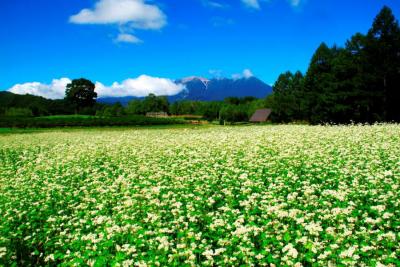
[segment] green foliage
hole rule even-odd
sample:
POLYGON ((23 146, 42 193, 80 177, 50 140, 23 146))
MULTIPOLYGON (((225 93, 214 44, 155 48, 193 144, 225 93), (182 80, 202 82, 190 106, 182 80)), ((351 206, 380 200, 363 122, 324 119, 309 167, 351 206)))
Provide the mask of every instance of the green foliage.
POLYGON ((369 77, 371 85, 371 90, 376 90, 381 92, 380 97, 382 98, 377 98, 377 103, 373 106, 381 115, 384 120, 393 120, 400 121, 400 112, 398 107, 400 99, 400 27, 390 8, 385 6, 374 20, 372 28, 369 31, 366 38, 365 54, 368 62, 366 73, 369 77))
POLYGON ((265 99, 256 99, 252 101, 247 103, 246 111, 248 119, 249 118, 257 111, 255 110, 262 109, 268 107, 272 107, 267 104, 265 99))
POLYGON ((8 92, 0 92, 0 115, 5 115, 6 110, 12 108, 29 108, 34 116, 41 116, 59 114, 73 114, 74 109, 69 106, 64 100, 53 100, 42 98, 44 97, 29 95, 21 95, 15 94, 8 92))
POLYGON ((33 115, 32 110, 31 110, 28 108, 10 108, 5 112, 5 116, 16 117, 32 117, 33 115))
POLYGON ((152 118, 136 115, 117 117, 103 117, 91 116, 74 115, 70 116, 63 116, 37 117, 33 118, 25 117, 0 117, 0 127, 9 128, 9 127, 22 128, 42 128, 65 127, 73 127, 78 126, 82 127, 103 126, 129 126, 152 125, 184 124, 182 123, 186 123, 182 120, 167 118, 152 118))
POLYGON ((237 97, 229 97, 224 100, 224 102, 230 105, 244 105, 252 102, 256 100, 257 100, 257 98, 250 96, 248 96, 246 97, 241 98, 237 97))
POLYGON ((203 116, 206 120, 211 121, 218 119, 219 119, 219 117, 220 111, 223 106, 223 103, 221 102, 212 101, 214 102, 209 102, 204 105, 203 108, 203 116))
POLYGON ((220 111, 220 119, 223 121, 230 122, 228 123, 241 122, 248 121, 249 117, 245 108, 243 105, 234 105, 230 104, 222 107, 220 111))
POLYGON ((65 100, 75 106, 77 112, 83 108, 89 107, 93 107, 96 102, 97 94, 95 91, 95 85, 89 80, 82 78, 78 79, 75 79, 70 83, 66 86, 65 100))
POLYGON ((209 121, 220 120, 224 120, 230 123, 237 122, 243 122, 248 121, 249 117, 258 109, 267 107, 264 99, 258 99, 250 96, 248 97, 239 98, 237 97, 231 97, 227 98, 223 101, 190 101, 186 100, 182 101, 178 101, 174 103, 170 106, 170 110, 171 114, 176 115, 186 115, 190 114, 203 116, 203 118, 209 121))
POLYGON ((366 36, 358 33, 348 40, 345 47, 341 48, 336 46, 329 47, 323 42, 313 56, 304 79, 300 73, 294 75, 288 72, 280 76, 274 86, 274 94, 266 100, 273 109, 272 119, 279 122, 302 121, 308 121, 314 124, 329 122, 339 123, 389 121, 400 121, 400 113, 398 106, 400 99, 400 29, 399 24, 388 7, 384 7, 375 19, 372 27, 366 36))
POLYGON ((219 113, 219 118, 221 123, 247 122, 257 109, 266 108, 264 100, 248 96, 243 98, 233 97, 226 98, 222 104, 219 113))
POLYGON ((106 105, 101 109, 97 110, 96 114, 97 116, 112 117, 120 117, 126 115, 126 112, 124 108, 121 104, 121 103, 118 102, 113 105, 106 105))
POLYGON ((248 119, 257 109, 265 107, 265 101, 262 99, 257 99, 253 97, 246 97, 240 98, 234 97, 230 97, 222 101, 191 101, 189 100, 177 101, 169 105, 165 97, 157 97, 153 95, 150 95, 143 100, 139 99, 135 99, 129 102, 125 110, 127 114, 145 114, 152 111, 154 112, 161 111, 168 112, 173 115, 198 115, 209 121, 219 120, 221 119, 231 123, 236 122, 248 121, 248 119))
MULTIPOLYGON (((57 100, 46 99, 42 97, 27 94, 23 95, 14 94, 9 92, 0 92, 0 115, 7 115, 6 110, 13 108, 24 108, 30 109, 33 116, 60 115, 66 115, 76 113, 91 115, 95 114, 97 109, 101 108, 103 106, 101 104, 97 104, 92 100, 88 100, 86 104, 78 109, 76 103, 69 98, 57 100)), ((86 102, 82 100, 82 105, 86 102)), ((68 85, 71 86, 72 84, 68 85)))
POLYGON ((171 114, 176 115, 189 115, 187 114, 196 115, 203 115, 206 108, 212 102, 192 101, 188 100, 185 100, 181 101, 177 101, 171 104, 169 108, 171 114))
POLYGON ((322 43, 313 56, 309 67, 304 79, 304 92, 307 102, 307 111, 306 115, 311 123, 317 123, 329 121, 332 107, 336 102, 336 91, 335 84, 336 80, 333 71, 333 61, 338 52, 338 47, 328 48, 326 44, 322 43))
POLYGON ((126 113, 130 114, 143 115, 145 114, 143 106, 143 101, 138 99, 133 99, 135 100, 130 101, 127 106, 126 109, 126 113))
POLYGON ((168 112, 169 110, 169 104, 168 100, 166 96, 157 96, 153 94, 149 94, 148 96, 143 99, 135 99, 129 102, 125 112, 128 114, 144 115, 148 112, 168 112))
POLYGON ((149 94, 148 96, 144 98, 143 103, 143 110, 145 113, 150 112, 168 112, 169 104, 168 100, 166 96, 157 96, 153 94, 149 94))
POLYGON ((62 115, 67 115, 76 113, 90 115, 94 115, 98 109, 102 109, 104 105, 96 103, 93 105, 81 107, 78 111, 76 105, 70 101, 65 99, 60 99, 56 100, 46 99, 42 97, 27 94, 25 95, 14 94, 10 92, 0 92, 0 116, 4 115, 8 116, 9 112, 6 115, 6 110, 13 108, 19 108, 30 109, 33 116, 62 115))
POLYGON ((278 121, 284 122, 288 122, 294 120, 300 120, 304 113, 302 100, 303 96, 302 88, 304 79, 301 72, 297 72, 293 75, 290 71, 280 75, 274 86, 273 102, 271 96, 268 100, 271 102, 268 106, 272 107, 273 113, 273 118, 278 121))

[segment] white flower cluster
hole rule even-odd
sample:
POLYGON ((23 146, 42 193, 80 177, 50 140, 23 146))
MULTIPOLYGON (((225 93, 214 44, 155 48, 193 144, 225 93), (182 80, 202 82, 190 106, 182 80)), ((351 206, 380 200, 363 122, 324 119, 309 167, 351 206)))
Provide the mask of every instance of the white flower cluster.
POLYGON ((387 124, 368 126, 268 126, 175 128, 168 129, 144 129, 56 130, 18 134, 0 135, 0 266, 20 265, 103 266, 342 266, 400 266, 400 125, 387 124))

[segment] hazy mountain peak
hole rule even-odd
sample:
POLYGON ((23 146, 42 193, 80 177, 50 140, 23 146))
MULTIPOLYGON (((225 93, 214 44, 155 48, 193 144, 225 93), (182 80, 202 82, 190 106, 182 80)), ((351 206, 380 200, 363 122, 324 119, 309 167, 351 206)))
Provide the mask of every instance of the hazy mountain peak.
POLYGON ((182 79, 181 80, 182 83, 186 83, 190 82, 194 80, 198 80, 204 83, 205 84, 209 82, 210 80, 206 78, 197 76, 189 76, 191 77, 187 77, 182 79))

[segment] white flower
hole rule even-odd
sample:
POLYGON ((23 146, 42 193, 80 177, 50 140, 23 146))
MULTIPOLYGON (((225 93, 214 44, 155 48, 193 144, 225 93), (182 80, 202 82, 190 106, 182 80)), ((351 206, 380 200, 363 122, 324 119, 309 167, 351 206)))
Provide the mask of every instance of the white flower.
POLYGON ((132 260, 126 260, 122 262, 122 266, 124 267, 128 267, 133 266, 134 261, 132 260))
POLYGON ((46 256, 44 260, 45 262, 54 261, 54 259, 55 259, 53 254, 49 254, 51 255, 46 256))
POLYGON ((294 259, 298 257, 298 252, 293 246, 290 242, 289 244, 285 246, 282 250, 283 253, 287 253, 287 255, 294 259))
POLYGON ((321 227, 320 223, 316 222, 312 222, 308 224, 305 227, 305 228, 311 235, 315 235, 318 236, 319 234, 319 232, 323 231, 322 227, 321 227))
POLYGON ((352 258, 354 253, 357 249, 357 246, 352 246, 350 247, 346 250, 341 252, 339 256, 342 258, 352 258))
POLYGON ((213 250, 207 250, 205 251, 201 254, 207 258, 207 260, 213 260, 213 256, 214 254, 213 250))
POLYGON ((7 252, 7 248, 5 247, 0 247, 0 258, 4 257, 7 253, 5 252, 7 252))

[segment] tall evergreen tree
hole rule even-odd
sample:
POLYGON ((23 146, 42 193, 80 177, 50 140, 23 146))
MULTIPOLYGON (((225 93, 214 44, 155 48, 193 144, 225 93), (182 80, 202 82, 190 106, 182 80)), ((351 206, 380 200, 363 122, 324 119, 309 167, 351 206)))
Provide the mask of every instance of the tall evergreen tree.
POLYGON ((291 121, 299 119, 298 115, 312 123, 334 122, 341 123, 347 123, 351 121, 360 122, 393 121, 400 121, 400 110, 398 106, 400 102, 400 26, 389 7, 384 7, 375 19, 373 24, 367 35, 355 34, 346 44, 345 48, 334 47, 330 48, 324 43, 319 46, 312 58, 307 72, 304 79, 299 76, 297 83, 294 75, 289 72, 282 74, 275 83, 273 95, 267 98, 268 105, 273 106, 275 118, 279 121, 291 121), (292 107, 297 107, 296 111, 292 107))
POLYGON ((347 112, 343 115, 346 117, 345 121, 366 122, 373 122, 377 119, 372 113, 373 108, 372 105, 374 94, 369 89, 370 79, 367 73, 370 68, 365 55, 366 36, 360 33, 357 33, 351 37, 351 39, 346 42, 345 48, 342 53, 341 56, 342 61, 336 67, 337 77, 340 81, 343 91, 347 92, 346 106, 347 112))
POLYGON ((274 120, 282 122, 289 122, 293 120, 301 120, 305 118, 303 118, 302 107, 303 102, 302 93, 302 85, 303 77, 302 73, 298 71, 294 74, 290 72, 285 73, 280 75, 277 80, 273 87, 274 89, 274 100, 272 103, 272 108, 274 111, 274 120))
POLYGON ((307 112, 306 116, 311 123, 327 122, 331 120, 331 111, 336 99, 335 98, 336 81, 333 72, 333 60, 337 53, 337 47, 330 48, 323 42, 316 51, 311 60, 310 65, 305 77, 304 84, 304 103, 307 108, 307 112))
POLYGON ((400 121, 400 110, 398 107, 400 100, 400 27, 390 8, 385 6, 380 12, 375 19, 372 26, 367 35, 366 50, 366 54, 370 69, 369 75, 373 82, 370 86, 371 90, 376 93, 375 98, 375 107, 381 114, 383 120, 393 120, 400 121))

